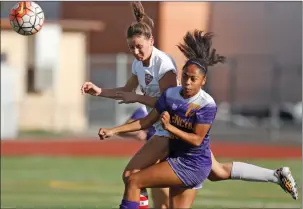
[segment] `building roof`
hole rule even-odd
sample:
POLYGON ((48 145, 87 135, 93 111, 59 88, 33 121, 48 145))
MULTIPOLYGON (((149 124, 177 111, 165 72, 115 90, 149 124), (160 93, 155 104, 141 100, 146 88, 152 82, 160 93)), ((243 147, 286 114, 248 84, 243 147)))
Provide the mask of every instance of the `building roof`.
MULTIPOLYGON (((52 24, 56 23, 61 25, 64 31, 102 31, 105 29, 105 25, 102 21, 88 20, 60 20, 56 21, 52 20, 48 21, 46 20, 44 24, 52 23, 52 24)), ((11 29, 11 27, 9 19, 5 18, 1 18, 1 30, 4 29, 11 29)))

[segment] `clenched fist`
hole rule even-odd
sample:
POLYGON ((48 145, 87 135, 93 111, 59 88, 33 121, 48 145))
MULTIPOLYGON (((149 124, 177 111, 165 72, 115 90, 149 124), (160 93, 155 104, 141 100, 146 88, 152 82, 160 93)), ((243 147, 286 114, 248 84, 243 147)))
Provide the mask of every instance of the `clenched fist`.
POLYGON ((81 90, 82 94, 86 94, 85 93, 95 96, 96 96, 100 95, 102 91, 102 89, 91 82, 86 82, 82 85, 81 90))
POLYGON ((169 125, 171 125, 170 122, 170 116, 168 112, 166 111, 162 113, 160 118, 162 125, 163 129, 167 130, 169 125))
POLYGON ((98 136, 99 134, 100 140, 102 140, 106 138, 110 137, 114 135, 113 131, 110 129, 100 128, 99 131, 98 136))

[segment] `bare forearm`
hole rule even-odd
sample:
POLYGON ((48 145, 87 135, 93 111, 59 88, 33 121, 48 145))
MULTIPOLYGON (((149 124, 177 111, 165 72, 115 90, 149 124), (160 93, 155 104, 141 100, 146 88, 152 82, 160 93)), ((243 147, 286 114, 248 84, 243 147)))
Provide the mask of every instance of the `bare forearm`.
POLYGON ((142 130, 147 128, 149 124, 147 120, 143 119, 139 120, 137 120, 130 123, 113 128, 112 131, 116 134, 132 132, 142 130))
POLYGON ((167 127, 167 131, 168 131, 178 138, 192 145, 196 146, 200 146, 200 145, 202 142, 201 138, 197 135, 193 133, 188 133, 181 130, 172 125, 170 125, 167 127))
POLYGON ((121 133, 118 135, 122 136, 131 137, 136 136, 142 131, 141 130, 137 131, 124 133, 121 133))
POLYGON ((128 90, 124 88, 126 87, 117 87, 119 88, 104 89, 103 88, 101 94, 100 94, 97 96, 108 98, 115 98, 116 96, 116 92, 122 91, 126 91, 128 90))
POLYGON ((140 131, 131 132, 127 133, 119 134, 119 136, 128 137, 134 138, 142 141, 146 140, 147 135, 146 131, 142 130, 140 131))
POLYGON ((154 107, 158 99, 157 97, 153 97, 145 95, 137 95, 137 102, 143 104, 152 108, 154 107))

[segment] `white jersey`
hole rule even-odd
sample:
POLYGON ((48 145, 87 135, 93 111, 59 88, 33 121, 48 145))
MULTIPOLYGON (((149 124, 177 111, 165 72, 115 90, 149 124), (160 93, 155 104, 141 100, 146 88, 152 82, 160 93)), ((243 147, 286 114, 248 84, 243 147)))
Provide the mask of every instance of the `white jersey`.
MULTIPOLYGON (((143 66, 142 61, 134 60, 132 66, 132 73, 137 76, 140 88, 143 94, 153 97, 160 97, 161 95, 159 83, 160 79, 168 72, 171 71, 176 74, 176 81, 177 79, 177 68, 174 60, 170 56, 165 53, 154 47, 151 55, 150 62, 149 66, 143 66)), ((167 131, 163 130, 160 121, 156 123, 154 125, 156 131, 155 135, 168 136, 170 135, 167 131)), ((149 112, 154 108, 146 107, 149 112)))

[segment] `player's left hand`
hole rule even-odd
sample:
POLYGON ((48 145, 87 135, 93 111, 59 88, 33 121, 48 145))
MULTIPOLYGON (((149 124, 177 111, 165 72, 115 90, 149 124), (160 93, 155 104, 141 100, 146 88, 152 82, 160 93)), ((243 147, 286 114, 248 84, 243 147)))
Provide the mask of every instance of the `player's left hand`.
POLYGON ((170 116, 168 112, 166 111, 164 111, 161 115, 160 119, 162 124, 163 129, 167 130, 170 124, 170 116))
POLYGON ((102 140, 106 138, 110 137, 114 135, 114 132, 110 129, 100 128, 98 133, 100 140, 102 140))
POLYGON ((121 104, 126 104, 133 103, 137 102, 137 94, 134 92, 116 92, 115 100, 122 100, 118 103, 121 104))

